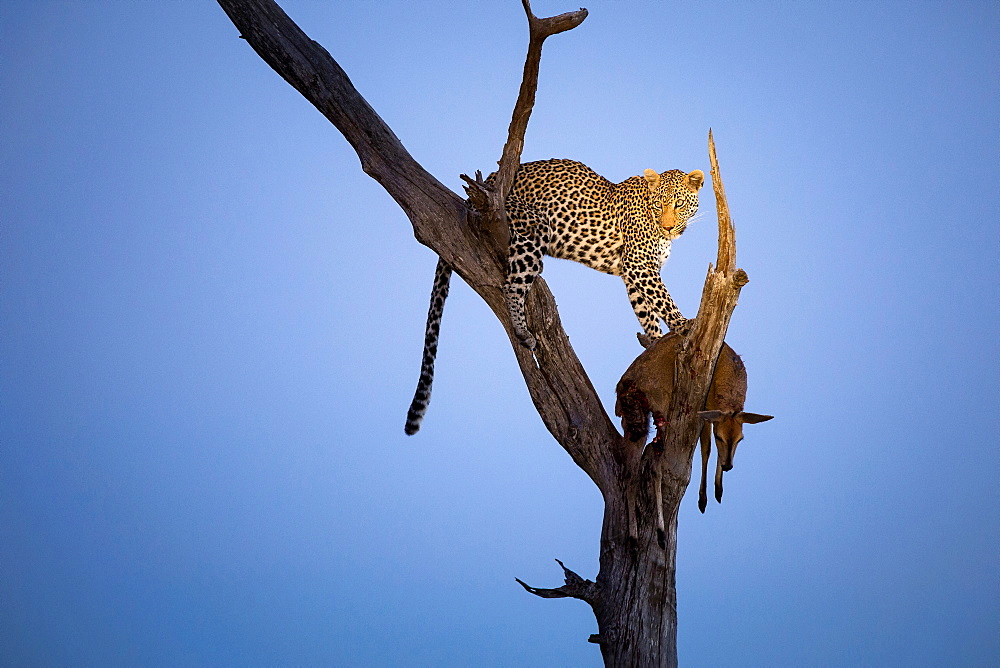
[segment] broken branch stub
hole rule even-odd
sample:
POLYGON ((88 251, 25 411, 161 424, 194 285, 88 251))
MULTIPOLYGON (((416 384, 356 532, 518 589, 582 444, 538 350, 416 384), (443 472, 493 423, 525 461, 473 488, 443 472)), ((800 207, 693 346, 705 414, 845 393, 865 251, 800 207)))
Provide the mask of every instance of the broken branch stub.
MULTIPOLYGON (((708 139, 711 175, 717 208, 719 231, 718 253, 716 267, 727 275, 734 275, 736 258, 735 231, 731 218, 719 167, 716 152, 712 130, 710 128, 708 139)), ((743 284, 749 281, 747 277, 743 284)), ((746 277, 745 271, 742 276, 746 277)))
POLYGON ((542 598, 575 598, 591 603, 595 600, 597 588, 596 583, 585 579, 566 567, 562 561, 555 559, 564 572, 565 584, 561 587, 552 589, 532 587, 518 578, 514 578, 526 591, 542 598))

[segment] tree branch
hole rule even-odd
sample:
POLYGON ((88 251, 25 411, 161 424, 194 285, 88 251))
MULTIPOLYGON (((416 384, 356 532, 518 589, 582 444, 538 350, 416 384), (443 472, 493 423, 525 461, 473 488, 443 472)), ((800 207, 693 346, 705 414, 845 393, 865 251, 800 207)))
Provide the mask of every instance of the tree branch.
POLYGON ((502 206, 513 183, 523 149, 525 133, 535 99, 543 41, 549 36, 572 29, 581 24, 588 14, 587 10, 583 9, 553 17, 539 19, 532 13, 529 0, 522 0, 529 26, 529 45, 522 76, 522 81, 509 128, 507 141, 504 147, 497 174, 495 187, 498 205, 502 206))
POLYGON ((461 244, 461 253, 446 241, 470 234, 464 223, 465 211, 464 202, 425 170, 406 150, 396 136, 354 87, 346 73, 322 46, 308 37, 273 0, 217 0, 239 31, 241 35, 265 62, 298 91, 334 124, 356 151, 364 171, 381 184, 411 219, 418 241, 434 248, 456 268, 482 282, 491 280, 490 272, 482 270, 491 263, 482 249, 469 242, 461 244))
POLYGON ((516 577, 515 579, 526 591, 542 598, 575 598, 591 603, 595 600, 598 584, 583 578, 565 566, 560 560, 556 559, 557 563, 564 569, 565 584, 558 588, 552 589, 532 587, 516 577))
POLYGON ((736 268, 736 259, 735 230, 730 215, 717 159, 713 135, 710 128, 708 137, 709 145, 709 156, 711 168, 711 176, 717 207, 719 230, 718 252, 716 266, 725 274, 732 275, 736 268))

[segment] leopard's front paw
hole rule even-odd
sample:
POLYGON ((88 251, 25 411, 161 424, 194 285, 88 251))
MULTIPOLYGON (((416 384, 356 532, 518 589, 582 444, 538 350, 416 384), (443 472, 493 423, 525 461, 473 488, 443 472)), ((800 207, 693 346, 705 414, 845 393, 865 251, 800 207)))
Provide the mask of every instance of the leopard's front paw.
POLYGON ((678 334, 682 336, 686 336, 690 334, 693 328, 696 319, 684 319, 682 318, 670 324, 671 333, 678 334))

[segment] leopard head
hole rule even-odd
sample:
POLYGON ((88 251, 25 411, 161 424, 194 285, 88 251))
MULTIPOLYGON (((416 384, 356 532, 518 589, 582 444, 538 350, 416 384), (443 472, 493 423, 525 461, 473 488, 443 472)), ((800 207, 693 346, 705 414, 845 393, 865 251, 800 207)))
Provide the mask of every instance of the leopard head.
POLYGON ((698 192, 704 184, 704 173, 699 169, 686 174, 680 170, 670 170, 659 174, 651 169, 645 169, 644 176, 650 191, 649 203, 653 219, 658 220, 661 227, 670 239, 676 238, 682 234, 688 222, 697 211, 699 203, 698 192))

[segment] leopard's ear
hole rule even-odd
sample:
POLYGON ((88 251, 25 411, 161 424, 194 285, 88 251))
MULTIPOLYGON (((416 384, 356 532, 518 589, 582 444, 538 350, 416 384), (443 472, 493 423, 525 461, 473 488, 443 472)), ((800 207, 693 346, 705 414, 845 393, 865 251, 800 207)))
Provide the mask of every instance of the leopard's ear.
POLYGON ((653 190, 657 188, 660 182, 660 175, 655 171, 648 168, 644 170, 644 176, 650 189, 653 190))
POLYGON ((700 170, 695 170, 686 175, 685 180, 689 187, 697 191, 704 185, 705 178, 704 173, 700 170))

